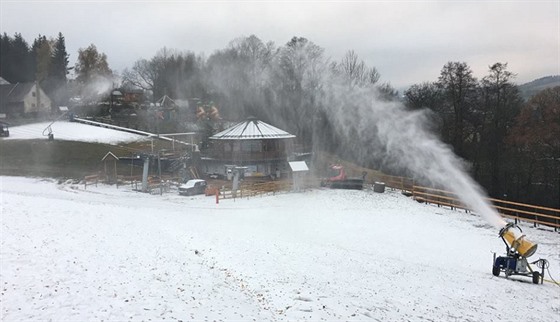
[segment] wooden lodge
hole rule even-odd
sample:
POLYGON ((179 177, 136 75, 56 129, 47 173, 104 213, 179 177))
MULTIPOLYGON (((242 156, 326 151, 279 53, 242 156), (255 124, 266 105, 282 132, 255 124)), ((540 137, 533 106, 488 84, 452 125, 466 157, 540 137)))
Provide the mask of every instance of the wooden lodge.
POLYGON ((250 118, 245 121, 238 123, 231 127, 210 137, 210 147, 203 157, 203 168, 207 174, 214 174, 231 179, 231 170, 236 166, 245 167, 245 176, 265 177, 266 176, 276 178, 289 171, 288 158, 293 151, 293 143, 295 136, 255 118, 250 118))

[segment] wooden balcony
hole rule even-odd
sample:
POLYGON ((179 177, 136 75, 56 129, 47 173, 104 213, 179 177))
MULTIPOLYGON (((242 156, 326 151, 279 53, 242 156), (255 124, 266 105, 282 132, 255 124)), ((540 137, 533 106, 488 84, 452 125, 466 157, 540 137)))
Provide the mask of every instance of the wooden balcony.
POLYGON ((287 159, 287 153, 283 151, 277 151, 255 152, 248 152, 238 151, 234 152, 228 151, 228 152, 212 150, 205 153, 205 156, 225 161, 262 161, 283 160, 287 159))

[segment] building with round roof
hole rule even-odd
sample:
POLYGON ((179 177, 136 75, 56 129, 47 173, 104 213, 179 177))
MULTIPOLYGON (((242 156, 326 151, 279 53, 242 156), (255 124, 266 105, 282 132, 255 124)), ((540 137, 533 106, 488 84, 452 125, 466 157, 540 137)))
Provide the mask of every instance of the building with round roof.
POLYGON ((275 177, 288 171, 288 158, 293 151, 293 142, 296 136, 255 118, 251 117, 246 120, 235 125, 210 137, 210 147, 203 157, 206 173, 228 176, 234 166, 246 167, 245 176, 270 176, 275 177))

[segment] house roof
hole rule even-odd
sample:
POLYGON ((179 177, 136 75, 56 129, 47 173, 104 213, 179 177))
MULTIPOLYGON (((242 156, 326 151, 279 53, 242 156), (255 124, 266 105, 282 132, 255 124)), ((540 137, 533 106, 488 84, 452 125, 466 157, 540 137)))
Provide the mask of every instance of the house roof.
POLYGON ((105 160, 110 158, 114 160, 119 160, 119 159, 116 155, 109 151, 102 159, 101 161, 105 161, 105 160))
POLYGON ((210 139, 219 140, 238 140, 261 139, 282 139, 295 138, 295 136, 291 134, 259 120, 255 118, 248 118, 248 119, 233 126, 210 137, 210 139))
POLYGON ((14 103, 23 101, 25 96, 30 92, 32 88, 35 85, 32 81, 27 83, 5 84, 0 85, 0 98, 3 102, 7 102, 14 103))
POLYGON ((165 107, 176 107, 177 105, 175 101, 168 96, 166 95, 162 96, 157 102, 160 106, 165 107))

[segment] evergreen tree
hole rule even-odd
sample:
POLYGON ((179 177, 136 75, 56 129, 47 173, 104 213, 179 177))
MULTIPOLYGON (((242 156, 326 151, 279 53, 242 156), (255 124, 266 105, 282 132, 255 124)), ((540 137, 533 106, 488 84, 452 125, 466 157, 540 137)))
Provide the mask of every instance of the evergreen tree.
POLYGON ((59 33, 54 46, 51 66, 51 70, 50 74, 55 82, 60 86, 66 84, 67 80, 67 76, 69 72, 70 68, 68 67, 69 61, 69 56, 66 50, 65 39, 63 35, 59 31, 59 33))
POLYGON ((16 33, 12 45, 13 51, 14 73, 14 82, 29 82, 34 81, 35 77, 34 72, 34 66, 33 57, 30 51, 29 45, 22 36, 21 33, 16 33))
POLYGON ((29 82, 34 80, 34 66, 33 57, 31 54, 29 46, 19 32, 15 34, 14 38, 9 37, 4 33, 1 40, 1 58, 2 56, 0 72, 1 70, 1 76, 10 83, 25 82, 29 82))
POLYGON ((50 44, 46 37, 39 35, 34 41, 31 50, 31 54, 34 62, 33 67, 35 78, 40 84, 42 88, 49 77, 51 63, 52 49, 50 44))
POLYGON ((67 83, 67 78, 70 68, 68 67, 69 61, 69 56, 66 51, 65 40, 64 36, 59 31, 58 37, 54 42, 49 74, 49 85, 46 89, 51 98, 56 105, 63 105, 67 99, 66 87, 67 83))
POLYGON ((11 40, 9 36, 5 33, 0 35, 0 77, 4 78, 5 80, 10 81, 12 77, 11 78, 10 72, 12 65, 10 60, 11 52, 11 40))

